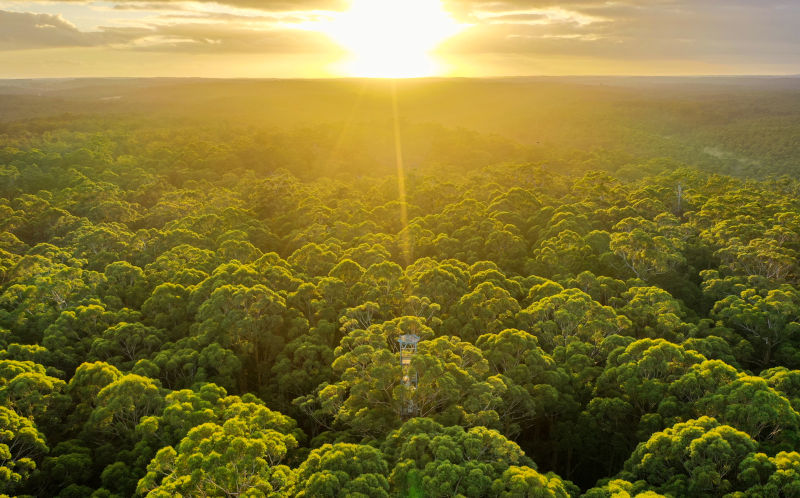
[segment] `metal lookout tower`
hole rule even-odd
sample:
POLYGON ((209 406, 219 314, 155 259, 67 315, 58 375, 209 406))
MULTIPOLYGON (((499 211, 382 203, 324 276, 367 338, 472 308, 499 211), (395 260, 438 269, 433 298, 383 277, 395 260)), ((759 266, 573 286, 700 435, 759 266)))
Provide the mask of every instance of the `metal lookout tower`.
MULTIPOLYGON (((397 340, 400 347, 400 362, 402 370, 402 380, 405 386, 413 390, 417 388, 418 377, 416 371, 411 368, 411 360, 416 352, 420 337, 415 334, 403 334, 397 340)), ((415 407, 412 399, 404 400, 401 410, 401 416, 407 417, 415 414, 415 407)))

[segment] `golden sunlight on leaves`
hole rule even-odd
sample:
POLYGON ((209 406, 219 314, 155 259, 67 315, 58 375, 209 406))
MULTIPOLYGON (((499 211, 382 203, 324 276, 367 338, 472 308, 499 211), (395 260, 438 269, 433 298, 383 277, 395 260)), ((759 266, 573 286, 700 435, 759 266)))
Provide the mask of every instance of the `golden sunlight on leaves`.
POLYGON ((346 50, 348 55, 335 66, 334 71, 346 76, 397 78, 422 77, 442 74, 442 67, 430 53, 442 42, 467 27, 458 23, 444 10, 439 0, 353 0, 350 8, 322 27, 321 31, 325 33, 346 50))

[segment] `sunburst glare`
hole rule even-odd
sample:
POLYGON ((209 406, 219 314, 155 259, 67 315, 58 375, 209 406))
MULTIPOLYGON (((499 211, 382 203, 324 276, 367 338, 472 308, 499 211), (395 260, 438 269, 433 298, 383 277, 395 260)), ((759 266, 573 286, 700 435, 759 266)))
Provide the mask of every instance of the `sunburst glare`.
POLYGON ((334 71, 343 75, 365 77, 402 78, 430 76, 442 73, 442 64, 430 53, 440 44, 466 27, 453 19, 444 9, 440 0, 353 0, 350 8, 325 24, 321 30, 347 51, 348 56, 334 66, 334 71))

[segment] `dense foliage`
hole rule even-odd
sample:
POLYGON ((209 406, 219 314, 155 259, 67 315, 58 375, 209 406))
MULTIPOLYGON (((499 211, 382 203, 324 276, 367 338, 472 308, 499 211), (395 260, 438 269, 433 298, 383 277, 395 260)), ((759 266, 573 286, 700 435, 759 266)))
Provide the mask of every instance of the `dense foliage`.
POLYGON ((319 137, 310 129, 274 135, 260 129, 181 125, 139 126, 136 118, 72 117, 8 124, 0 149, 0 494, 73 497, 148 496, 418 496, 435 497, 800 496, 800 183, 786 177, 759 180, 716 174, 661 159, 604 172, 579 162, 564 170, 544 162, 499 162, 507 150, 500 139, 434 126, 422 127, 434 136, 468 137, 432 153, 404 176, 406 199, 398 194, 398 177, 338 158, 332 175, 318 177, 302 169, 302 158, 319 137), (404 383, 396 338, 410 332, 423 338, 410 364, 418 380, 415 389, 404 383), (459 162, 470 142, 491 152, 460 170, 459 162))

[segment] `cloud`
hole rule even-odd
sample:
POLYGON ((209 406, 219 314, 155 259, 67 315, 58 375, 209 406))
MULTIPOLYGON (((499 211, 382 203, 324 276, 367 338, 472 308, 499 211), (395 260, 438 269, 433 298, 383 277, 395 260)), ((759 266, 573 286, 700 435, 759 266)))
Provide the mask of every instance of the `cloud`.
POLYGON ((91 46, 119 41, 112 35, 100 32, 93 33, 80 31, 72 24, 58 15, 21 12, 0 11, 0 50, 7 50, 50 47, 81 46, 91 46))
MULTIPOLYGON (((194 4, 212 4, 270 12, 305 11, 317 10, 340 11, 348 7, 348 0, 148 0, 112 0, 111 2, 118 8, 141 10, 162 10, 173 9, 177 6, 190 6, 194 4)), ((91 4, 93 0, 47 0, 51 3, 91 4)), ((30 1, 12 0, 24 4, 30 4, 30 1)))
POLYGON ((588 57, 612 59, 687 59, 700 61, 732 63, 741 62, 800 63, 800 3, 789 0, 635 0, 605 1, 578 0, 566 1, 534 0, 488 1, 479 0, 449 0, 448 5, 462 18, 473 24, 472 28, 448 42, 442 50, 451 53, 485 53, 588 57))
MULTIPOLYGON (((153 26, 138 32, 136 36, 130 36, 125 42, 114 44, 114 48, 140 50, 215 53, 281 53, 285 54, 298 53, 338 53, 338 49, 332 46, 326 37, 319 33, 281 28, 267 28, 249 27, 232 24, 178 23, 153 26)), ((116 28, 108 28, 109 32, 117 32, 116 28)))
POLYGON ((93 30, 81 30, 58 14, 0 11, 0 51, 76 47, 108 47, 120 50, 223 53, 338 53, 338 49, 322 33, 296 28, 314 18, 300 14, 288 16, 258 15, 254 16, 209 12, 188 12, 173 11, 120 26, 101 26, 93 30))
POLYGON ((605 18, 588 15, 577 11, 568 10, 561 7, 548 7, 544 8, 505 11, 487 10, 476 10, 471 15, 472 19, 484 24, 538 25, 549 25, 561 23, 572 23, 583 26, 607 20, 605 18))

